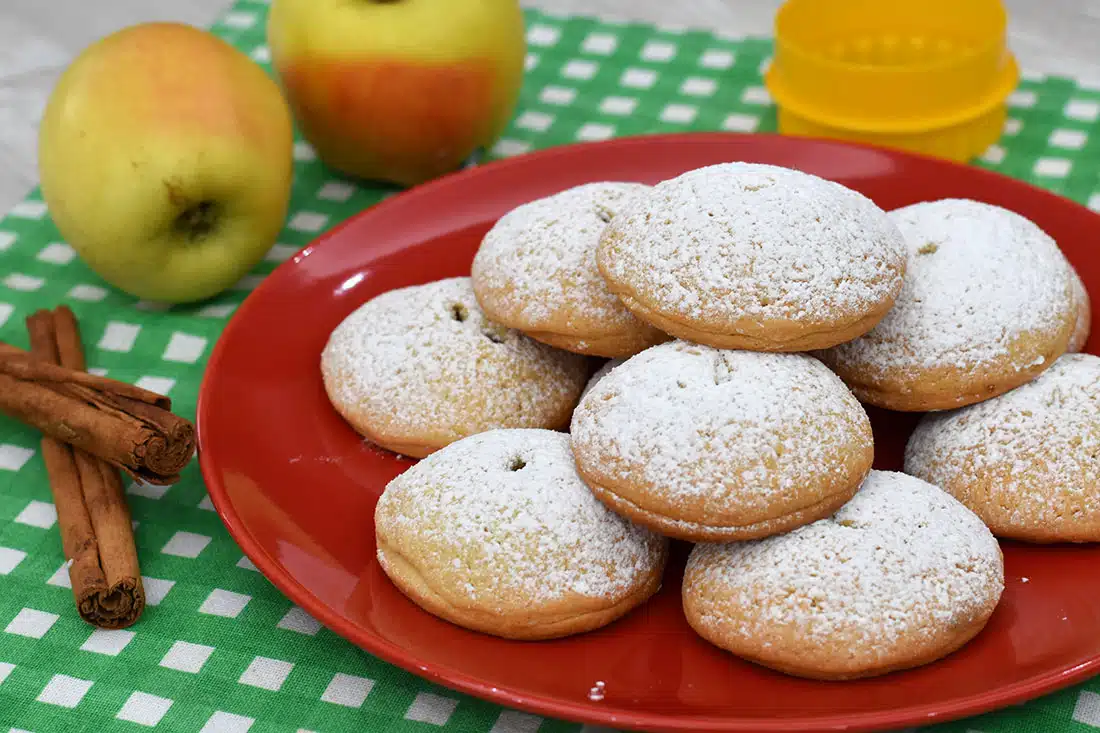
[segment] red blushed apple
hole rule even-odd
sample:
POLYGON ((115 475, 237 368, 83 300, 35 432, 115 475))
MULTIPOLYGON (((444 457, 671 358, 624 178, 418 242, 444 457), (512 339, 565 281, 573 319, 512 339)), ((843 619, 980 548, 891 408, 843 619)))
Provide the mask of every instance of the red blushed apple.
POLYGON ((349 175, 410 186, 454 170, 479 147, 492 145, 512 115, 522 81, 525 50, 523 14, 515 0, 274 0, 269 19, 268 38, 274 65, 302 133, 326 164, 349 175))
POLYGON ((145 299, 172 303, 193 302, 214 296, 244 276, 269 250, 283 226, 291 191, 293 134, 291 112, 277 84, 245 54, 206 31, 179 23, 145 23, 122 29, 90 44, 67 67, 52 90, 39 129, 38 158, 43 197, 60 232, 92 270, 119 289, 145 299))

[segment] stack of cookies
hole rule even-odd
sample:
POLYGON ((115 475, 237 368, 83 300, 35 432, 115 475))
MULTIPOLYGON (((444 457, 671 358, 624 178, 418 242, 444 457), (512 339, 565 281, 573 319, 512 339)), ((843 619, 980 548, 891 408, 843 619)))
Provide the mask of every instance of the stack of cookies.
POLYGON ((727 163, 697 169, 653 185, 613 181, 584 184, 511 210, 486 233, 468 276, 398 289, 367 301, 333 331, 320 365, 330 402, 360 434, 383 448, 423 459, 386 486, 375 514, 379 564, 402 592, 429 612, 466 628, 513 639, 551 639, 604 626, 643 604, 661 585, 671 540, 693 543, 681 589, 686 619, 702 638, 747 660, 797 676, 849 680, 927 664, 957 649, 981 631, 1000 600, 1005 581, 998 536, 1037 541, 1100 540, 1100 358, 1078 353, 1089 333, 1089 298, 1079 278, 1054 241, 1032 222, 1006 209, 970 200, 929 201, 887 212, 853 189, 796 170, 761 164, 727 163), (904 473, 874 470, 874 439, 865 406, 927 414, 909 442, 904 473))

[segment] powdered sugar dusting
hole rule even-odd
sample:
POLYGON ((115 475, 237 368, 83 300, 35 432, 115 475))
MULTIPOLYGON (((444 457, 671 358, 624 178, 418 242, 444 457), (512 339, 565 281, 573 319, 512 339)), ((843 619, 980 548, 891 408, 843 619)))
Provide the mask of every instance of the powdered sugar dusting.
POLYGON ((627 360, 623 358, 610 359, 606 362, 590 377, 582 394, 582 398, 586 394, 615 368, 627 360))
POLYGON ((599 252, 599 261, 617 293, 626 294, 661 314, 707 322, 712 328, 746 318, 777 319, 813 325, 852 323, 890 300, 899 290, 905 262, 904 240, 884 212, 866 197, 841 185, 805 173, 776 166, 735 162, 702 167, 660 183, 610 223, 599 252))
POLYGON ((1070 265, 1070 272, 1073 288, 1073 296, 1076 314, 1074 330, 1067 348, 1067 352, 1074 353, 1081 351, 1090 334, 1091 326, 1091 299, 1085 286, 1077 271, 1070 265))
POLYGON ((536 330, 552 321, 563 322, 566 328, 589 332, 594 322, 610 333, 631 326, 635 318, 609 290, 597 267, 596 252, 599 239, 605 229, 631 199, 650 188, 644 184, 623 182, 598 182, 580 185, 517 207, 500 218, 484 238, 472 264, 472 277, 477 292, 490 311, 510 325, 536 330))
POLYGON ((1042 351, 1013 348, 1023 334, 1042 334, 1055 339, 1072 307, 1067 264, 1055 242, 1033 223, 1013 212, 977 201, 946 199, 912 205, 889 213, 905 236, 910 258, 902 290, 894 306, 872 331, 859 338, 832 348, 824 357, 837 366, 863 370, 865 378, 876 379, 888 371, 945 368, 965 369, 1009 359, 1008 368, 1018 370, 1030 368, 1042 351))
POLYGON ((761 540, 722 544, 700 544, 694 548, 685 573, 686 593, 693 595, 706 625, 724 629, 738 637, 778 639, 801 645, 826 642, 859 644, 859 652, 891 654, 891 644, 910 634, 942 634, 988 610, 1003 591, 1003 566, 998 543, 979 518, 941 489, 903 473, 872 471, 856 495, 831 517, 761 540))
POLYGON ((377 506, 376 517, 379 533, 414 565, 432 588, 453 603, 497 607, 511 600, 546 602, 574 595, 615 601, 635 590, 663 564, 666 540, 616 515, 598 501, 577 474, 568 435, 544 430, 493 430, 459 441, 419 462, 390 483, 377 506))
POLYGON ((1032 381, 998 397, 950 412, 925 415, 906 447, 905 471, 944 487, 982 515, 995 514, 989 521, 1024 529, 1050 529, 1057 532, 1060 523, 1097 523, 1100 519, 1100 357, 1087 354, 1065 354, 1032 381))
POLYGON ((575 453, 585 475, 613 483, 652 486, 665 497, 703 497, 713 512, 768 512, 768 508, 804 495, 827 477, 849 475, 853 455, 870 446, 871 436, 867 414, 839 378, 818 361, 807 355, 724 350, 676 341, 650 348, 616 367, 589 390, 574 412, 572 427, 575 453))
POLYGON ((393 436, 419 436, 426 431, 456 439, 470 433, 497 427, 544 427, 549 417, 567 412, 581 393, 587 373, 586 358, 552 348, 488 320, 476 304, 469 278, 453 278, 385 292, 359 307, 333 331, 321 357, 326 386, 334 403, 370 416, 376 431, 393 436))

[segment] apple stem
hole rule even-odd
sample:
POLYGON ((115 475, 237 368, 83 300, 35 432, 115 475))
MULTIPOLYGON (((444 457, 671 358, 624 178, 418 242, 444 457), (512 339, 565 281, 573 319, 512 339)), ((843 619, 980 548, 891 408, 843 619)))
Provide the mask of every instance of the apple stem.
POLYGON ((177 230, 186 235, 193 241, 201 239, 214 230, 219 214, 217 206, 213 201, 202 201, 184 210, 177 218, 175 224, 177 230))

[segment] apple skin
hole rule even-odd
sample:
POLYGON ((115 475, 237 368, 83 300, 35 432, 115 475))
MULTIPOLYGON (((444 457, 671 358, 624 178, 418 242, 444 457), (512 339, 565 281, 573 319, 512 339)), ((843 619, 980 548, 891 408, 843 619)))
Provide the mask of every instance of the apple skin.
POLYGON ((515 109, 523 79, 526 45, 523 13, 517 0, 273 0, 266 29, 274 68, 294 112, 300 130, 326 164, 352 177, 411 186, 457 169, 477 148, 490 146, 502 132, 515 109))
POLYGON ((64 71, 50 94, 39 131, 38 164, 42 195, 62 236, 94 272, 116 288, 146 300, 173 303, 193 302, 208 298, 231 286, 259 262, 277 238, 286 217, 293 173, 293 125, 290 109, 276 82, 247 56, 206 31, 182 24, 154 22, 131 26, 100 39, 83 50, 64 71))

